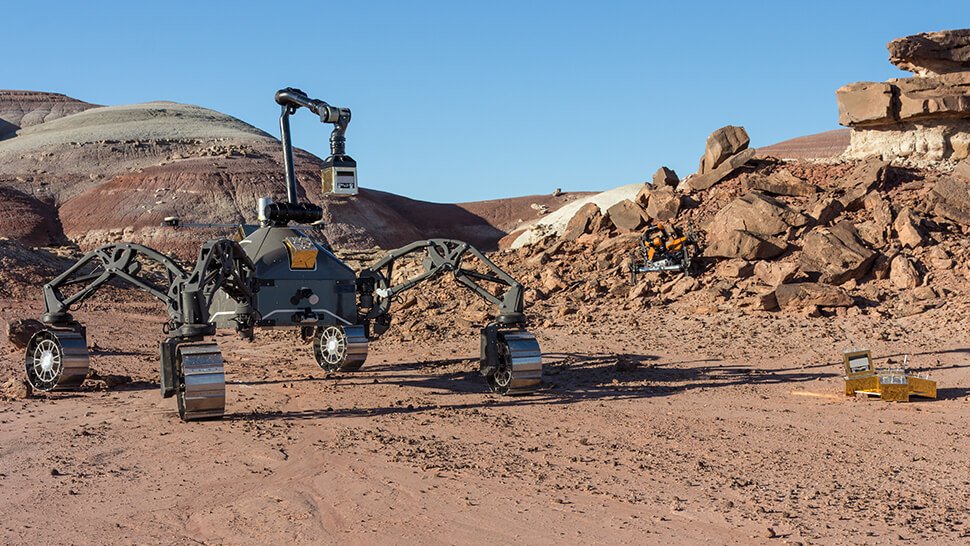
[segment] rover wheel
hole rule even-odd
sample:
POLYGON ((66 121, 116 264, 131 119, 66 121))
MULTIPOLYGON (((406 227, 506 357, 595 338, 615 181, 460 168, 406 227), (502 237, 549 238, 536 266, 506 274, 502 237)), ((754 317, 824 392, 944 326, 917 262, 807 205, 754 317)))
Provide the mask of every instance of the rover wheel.
POLYGON ((78 388, 86 377, 89 365, 88 353, 84 336, 72 330, 41 330, 32 337, 27 346, 25 353, 25 372, 29 384, 38 391, 71 390, 78 388))
POLYGON ((492 391, 502 395, 513 394, 521 394, 533 391, 540 385, 542 370, 541 350, 537 341, 532 334, 523 330, 500 332, 498 336, 498 350, 499 364, 493 373, 487 376, 488 384, 492 391))
POLYGON ((313 336, 313 344, 314 356, 319 366, 329 373, 340 371, 355 371, 360 369, 366 359, 368 348, 368 343, 363 326, 348 326, 331 325, 317 328, 313 336))
POLYGON ((225 406, 225 381, 223 356, 216 343, 193 343, 179 345, 176 358, 177 374, 176 398, 179 415, 184 421, 207 419, 219 419, 223 417, 225 406))

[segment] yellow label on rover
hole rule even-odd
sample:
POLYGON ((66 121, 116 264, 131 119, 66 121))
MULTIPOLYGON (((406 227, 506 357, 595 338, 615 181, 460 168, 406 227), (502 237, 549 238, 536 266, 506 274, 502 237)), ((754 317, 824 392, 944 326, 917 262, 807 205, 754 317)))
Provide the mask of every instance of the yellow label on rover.
POLYGON ((291 270, 311 270, 315 268, 317 256, 319 249, 308 237, 288 237, 283 240, 288 252, 290 265, 291 270))

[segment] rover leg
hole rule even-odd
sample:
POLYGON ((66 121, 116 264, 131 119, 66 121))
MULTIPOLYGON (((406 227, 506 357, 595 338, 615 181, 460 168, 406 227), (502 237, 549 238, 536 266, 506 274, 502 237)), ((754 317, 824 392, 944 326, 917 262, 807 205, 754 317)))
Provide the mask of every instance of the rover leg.
POLYGON ((176 352, 176 384, 175 393, 179 415, 185 421, 207 419, 218 419, 223 417, 225 405, 225 387, 224 362, 217 344, 210 342, 186 343, 178 345, 176 352))
POLYGON ((69 329, 47 329, 37 332, 29 341, 25 354, 25 370, 28 381, 33 388, 39 391, 66 390, 77 389, 85 379, 89 366, 89 358, 84 333, 69 329))
POLYGON ((368 350, 368 340, 366 336, 364 326, 347 326, 331 325, 315 329, 313 336, 313 347, 315 359, 320 367, 330 373, 338 371, 355 371, 360 369, 366 358, 368 350))
POLYGON ((541 384, 542 368, 541 352, 538 342, 532 334, 524 330, 499 330, 493 325, 482 330, 482 343, 481 372, 485 377, 492 391, 504 395, 524 394, 535 390, 541 384))

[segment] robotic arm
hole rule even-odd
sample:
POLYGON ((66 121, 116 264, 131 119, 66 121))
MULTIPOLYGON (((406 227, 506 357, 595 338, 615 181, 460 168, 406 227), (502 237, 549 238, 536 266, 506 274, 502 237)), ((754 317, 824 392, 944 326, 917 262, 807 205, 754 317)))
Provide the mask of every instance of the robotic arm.
POLYGON ((425 281, 435 279, 448 272, 452 273, 456 281, 498 308, 496 322, 507 327, 526 323, 523 311, 523 286, 492 262, 476 248, 462 241, 443 239, 431 239, 415 242, 390 252, 377 262, 360 273, 358 277, 361 308, 366 309, 363 319, 374 321, 373 334, 377 337, 390 327, 390 309, 393 297, 402 293, 425 281), (406 256, 423 252, 425 256, 423 262, 424 271, 395 285, 391 285, 395 262, 406 256), (486 274, 462 267, 462 262, 466 254, 476 258, 490 270, 486 274), (507 288, 502 295, 496 296, 484 286, 482 281, 507 288))
POLYGON ((335 125, 330 139, 331 154, 324 162, 322 173, 323 192, 354 196, 357 192, 356 171, 356 162, 346 154, 346 130, 351 119, 351 111, 347 108, 331 106, 326 102, 308 97, 302 90, 291 88, 278 90, 275 96, 276 102, 281 105, 280 123, 288 201, 290 205, 298 206, 297 191, 297 182, 295 177, 292 144, 290 133, 289 116, 295 113, 300 107, 306 108, 319 116, 321 122, 335 125))
POLYGON ((480 373, 485 377, 493 391, 508 394, 531 392, 541 383, 541 352, 535 337, 525 330, 526 318, 523 312, 523 286, 474 247, 465 242, 447 239, 431 239, 415 242, 390 252, 384 257, 358 275, 358 294, 361 311, 360 320, 369 326, 371 339, 376 338, 388 330, 391 323, 390 309, 393 297, 425 281, 435 279, 448 272, 452 273, 456 281, 497 307, 497 315, 481 331, 480 373), (424 252, 424 271, 395 285, 391 284, 395 261, 407 256, 424 252), (463 260, 469 255, 479 261, 489 270, 485 273, 463 267, 463 260), (506 287, 498 297, 483 284, 506 287))

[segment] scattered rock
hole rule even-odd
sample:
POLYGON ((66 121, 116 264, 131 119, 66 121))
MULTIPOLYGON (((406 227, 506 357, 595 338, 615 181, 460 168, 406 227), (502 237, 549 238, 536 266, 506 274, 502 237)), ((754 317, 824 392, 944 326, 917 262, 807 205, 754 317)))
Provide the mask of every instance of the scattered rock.
POLYGON ((952 174, 956 177, 963 180, 965 182, 970 182, 970 160, 964 160, 959 163, 955 167, 952 174))
POLYGON ((683 274, 680 278, 676 279, 668 286, 666 290, 662 290, 662 293, 669 298, 674 300, 678 299, 689 292, 696 290, 699 286, 698 281, 694 278, 683 274))
POLYGON ((891 260, 889 279, 896 288, 901 289, 912 289, 917 287, 922 282, 919 274, 912 262, 906 257, 902 255, 898 255, 891 260))
POLYGON ((540 275, 540 283, 544 292, 547 294, 551 294, 565 289, 567 286, 561 277, 554 271, 551 269, 545 268, 540 275))
POLYGON ((861 209, 865 198, 875 189, 880 187, 884 184, 890 163, 877 158, 872 158, 857 165, 842 181, 842 185, 846 190, 841 202, 845 210, 852 211, 861 209))
POLYGON ((690 190, 699 191, 708 189, 751 160, 756 154, 756 150, 751 147, 731 156, 725 160, 716 168, 707 172, 690 177, 684 181, 690 190))
POLYGON ((601 214, 599 206, 594 203, 585 203, 573 216, 568 223, 562 237, 567 240, 576 240, 582 235, 591 231, 592 224, 601 214))
POLYGON ((28 398, 32 395, 32 389, 28 382, 21 379, 11 378, 0 385, 0 399, 10 401, 28 398))
POLYGON ((879 254, 873 263, 872 272, 874 278, 878 280, 884 280, 889 278, 890 267, 891 263, 891 257, 881 254, 879 254))
POLYGON ((806 282, 800 283, 782 284, 775 289, 774 293, 780 308, 833 307, 850 307, 854 305, 852 297, 842 288, 825 284, 806 282))
POLYGON ((839 285, 851 279, 859 279, 869 272, 877 254, 863 242, 852 224, 843 220, 830 228, 816 227, 804 238, 802 255, 799 262, 801 270, 809 274, 817 274, 821 282, 839 285))
POLYGON ((652 177, 652 184, 653 188, 657 189, 668 186, 674 188, 679 184, 680 180, 675 171, 665 166, 661 166, 652 177))
POLYGON ((820 225, 828 225, 840 215, 844 210, 844 206, 841 201, 831 197, 826 197, 816 202, 812 207, 810 213, 811 217, 815 219, 816 223, 820 225))
POLYGON ((793 175, 787 170, 782 170, 773 172, 767 176, 751 176, 746 181, 746 186, 748 189, 759 190, 769 194, 787 196, 812 196, 816 194, 818 190, 817 186, 809 183, 793 175))
POLYGON ((612 222, 618 229, 626 231, 636 231, 648 222, 646 215, 642 208, 629 199, 624 199, 610 207, 607 212, 612 222))
POLYGON ((647 200, 646 211, 647 216, 656 220, 663 222, 671 222, 676 218, 681 209, 682 203, 682 198, 671 186, 666 186, 650 192, 647 200))
POLYGON ((940 216, 964 225, 970 225, 970 181, 964 181, 951 176, 940 179, 933 188, 932 195, 935 205, 935 212, 940 216))
MULTIPOLYGON (((750 277, 754 274, 756 265, 748 261, 740 259, 733 259, 722 263, 718 266, 718 271, 723 278, 730 279, 742 279, 750 277)), ((765 262, 758 262, 759 264, 765 262)))
POLYGON ((27 345, 34 334, 45 327, 40 321, 32 319, 15 319, 7 322, 6 334, 9 341, 18 349, 24 349, 27 345))
POLYGON ((878 229, 882 231, 883 235, 882 240, 885 240, 885 235, 889 230, 892 225, 893 219, 893 212, 888 200, 884 199, 879 193, 874 192, 867 195, 864 199, 864 204, 866 209, 871 215, 874 222, 878 229))
POLYGON ((754 275, 766 285, 774 287, 791 281, 797 274, 799 270, 798 264, 791 262, 772 262, 762 261, 756 263, 754 267, 754 275))
POLYGON ((920 221, 915 216, 909 207, 904 207, 898 214, 893 226, 897 234, 897 238, 904 247, 915 248, 923 245, 925 241, 925 237, 920 227, 920 221))
POLYGON ((774 311, 779 309, 777 297, 774 290, 773 290, 757 295, 755 307, 761 310, 768 311, 774 311))

